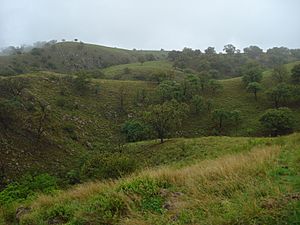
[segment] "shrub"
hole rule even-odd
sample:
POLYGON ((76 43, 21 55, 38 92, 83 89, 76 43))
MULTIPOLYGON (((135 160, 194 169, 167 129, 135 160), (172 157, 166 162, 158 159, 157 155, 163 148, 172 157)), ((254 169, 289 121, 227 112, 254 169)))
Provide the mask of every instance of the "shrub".
POLYGON ((261 124, 265 127, 272 136, 275 136, 289 133, 293 130, 294 122, 295 122, 291 111, 289 108, 281 108, 277 109, 270 109, 265 112, 260 119, 261 124))
POLYGON ((129 120, 124 123, 121 130, 122 132, 125 136, 127 141, 132 142, 144 140, 148 138, 149 129, 146 125, 139 121, 135 120, 129 120))
POLYGON ((127 214, 128 208, 124 200, 120 195, 110 192, 105 192, 107 193, 102 193, 94 197, 90 200, 76 213, 75 220, 73 224, 97 224, 102 225, 113 224, 117 224, 121 217, 127 214))
POLYGON ((36 195, 38 193, 50 193, 56 190, 57 188, 57 180, 55 177, 51 176, 48 174, 40 174, 42 175, 34 176, 28 175, 24 177, 24 178, 17 182, 14 182, 8 185, 4 190, 0 192, 0 205, 4 205, 9 204, 13 202, 20 202, 25 200, 36 195))
POLYGON ((159 194, 160 190, 163 188, 169 187, 170 185, 166 183, 161 183, 151 178, 146 177, 144 178, 139 178, 129 182, 121 184, 119 188, 118 189, 122 192, 129 196, 133 196, 137 194, 138 198, 134 199, 134 201, 139 210, 144 211, 149 211, 161 213, 163 212, 163 203, 165 202, 165 198, 159 194))
POLYGON ((82 167, 81 172, 81 176, 84 178, 109 179, 107 178, 115 179, 127 174, 134 172, 137 168, 137 164, 135 160, 125 155, 122 155, 118 153, 114 153, 116 154, 98 155, 94 156, 86 160, 86 161, 82 167))
POLYGON ((296 65, 292 68, 291 73, 292 73, 291 75, 292 81, 299 84, 300 82, 300 64, 296 65))

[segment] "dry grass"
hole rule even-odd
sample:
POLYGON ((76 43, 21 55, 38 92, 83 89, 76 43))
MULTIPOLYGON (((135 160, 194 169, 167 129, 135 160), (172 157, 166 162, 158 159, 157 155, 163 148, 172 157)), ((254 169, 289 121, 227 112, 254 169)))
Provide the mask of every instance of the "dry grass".
MULTIPOLYGON (((181 193, 179 196, 173 196, 171 190, 166 190, 167 200, 172 207, 161 215, 149 213, 146 218, 144 214, 131 208, 128 203, 128 213, 126 218, 121 219, 121 224, 162 224, 171 220, 176 224, 176 219, 181 212, 186 211, 193 211, 200 209, 205 212, 206 222, 213 224, 223 223, 221 219, 216 216, 212 206, 219 202, 230 205, 230 199, 234 196, 239 196, 244 192, 255 188, 256 177, 264 177, 269 166, 279 154, 280 150, 278 146, 263 147, 265 148, 254 149, 250 152, 241 154, 229 155, 213 160, 206 160, 184 168, 176 169, 166 167, 155 170, 146 170, 126 178, 113 182, 96 182, 83 184, 64 192, 59 193, 54 196, 48 196, 42 195, 35 201, 30 206, 33 212, 37 215, 44 210, 55 205, 67 205, 76 203, 79 204, 84 204, 96 195, 112 191, 116 191, 119 186, 125 183, 129 183, 135 180, 147 177, 151 179, 171 184, 173 188, 181 193)), ((246 212, 251 215, 257 213, 257 203, 256 200, 249 202, 247 207, 246 212)), ((117 193, 125 202, 133 199, 121 193, 117 193)))

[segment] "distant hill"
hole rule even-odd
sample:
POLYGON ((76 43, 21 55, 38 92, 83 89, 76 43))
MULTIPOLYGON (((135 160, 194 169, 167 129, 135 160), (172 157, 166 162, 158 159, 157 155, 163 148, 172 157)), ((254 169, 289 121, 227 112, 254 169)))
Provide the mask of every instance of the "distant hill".
POLYGON ((13 75, 31 72, 33 71, 46 70, 57 72, 74 72, 82 70, 92 70, 104 68, 109 66, 130 63, 141 61, 149 61, 165 59, 167 56, 167 52, 163 51, 152 51, 132 50, 128 50, 84 43, 80 42, 62 42, 50 45, 46 45, 41 48, 34 48, 29 52, 6 56, 0 56, 0 75, 5 76, 13 75))

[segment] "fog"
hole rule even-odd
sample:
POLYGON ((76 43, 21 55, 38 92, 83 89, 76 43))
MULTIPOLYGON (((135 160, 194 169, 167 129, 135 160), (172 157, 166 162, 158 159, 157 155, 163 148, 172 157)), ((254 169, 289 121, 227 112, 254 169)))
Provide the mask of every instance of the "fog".
POLYGON ((52 0, 0 0, 0 48, 11 45, 30 44, 37 41, 45 41, 53 39, 62 40, 60 39, 72 40, 76 38, 85 42, 131 49, 181 49, 186 46, 203 50, 208 46, 214 46, 220 52, 225 44, 231 43, 241 49, 250 45, 257 45, 265 49, 276 46, 285 46, 291 48, 299 48, 300 36, 300 0, 294 0, 173 0, 52 0))

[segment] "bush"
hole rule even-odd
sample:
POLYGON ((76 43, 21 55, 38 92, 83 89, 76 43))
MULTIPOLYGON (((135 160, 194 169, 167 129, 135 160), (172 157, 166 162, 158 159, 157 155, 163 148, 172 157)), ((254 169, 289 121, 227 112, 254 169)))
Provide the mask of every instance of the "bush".
POLYGON ((78 213, 76 213, 75 220, 73 224, 97 224, 101 225, 114 224, 118 224, 118 222, 122 216, 126 215, 128 211, 128 207, 125 202, 123 198, 119 195, 111 192, 101 193, 101 194, 97 195, 87 202, 86 206, 84 206, 80 209, 78 213))
POLYGON ((130 182, 121 184, 119 188, 119 190, 127 195, 132 196, 138 196, 138 198, 133 200, 140 211, 149 211, 161 213, 163 212, 163 205, 165 201, 165 197, 164 197, 160 195, 160 191, 161 189, 169 187, 170 185, 166 183, 160 182, 157 181, 151 178, 146 177, 144 178, 139 178, 130 182))
POLYGON ((110 154, 112 153, 105 155, 99 155, 93 156, 93 157, 86 160, 86 161, 82 167, 81 172, 81 178, 107 179, 109 178, 114 179, 119 178, 124 175, 129 174, 133 172, 137 169, 137 164, 135 160, 127 156, 119 154, 120 153, 110 154))
POLYGON ((296 65, 292 68, 291 72, 291 74, 292 72, 291 77, 293 81, 294 82, 299 84, 300 82, 300 64, 296 65))
POLYGON ((146 125, 139 121, 135 120, 128 120, 130 121, 126 121, 123 125, 121 131, 125 136, 127 141, 132 142, 144 140, 148 138, 149 129, 146 125))
POLYGON ((56 190, 58 186, 57 185, 57 180, 55 177, 51 176, 48 174, 40 174, 42 175, 34 176, 28 175, 26 176, 18 182, 14 182, 8 185, 4 190, 0 192, 0 205, 5 205, 9 204, 13 202, 21 202, 29 198, 34 196, 38 193, 50 193, 56 190))
POLYGON ((77 140, 78 136, 77 138, 76 130, 76 126, 74 124, 70 123, 66 123, 63 127, 63 129, 62 127, 63 131, 65 131, 69 136, 71 138, 74 140, 77 140))
POLYGON ((261 124, 267 129, 270 134, 270 135, 275 136, 285 134, 292 132, 293 128, 295 122, 291 111, 289 108, 280 108, 278 109, 270 109, 265 112, 260 119, 261 124))

